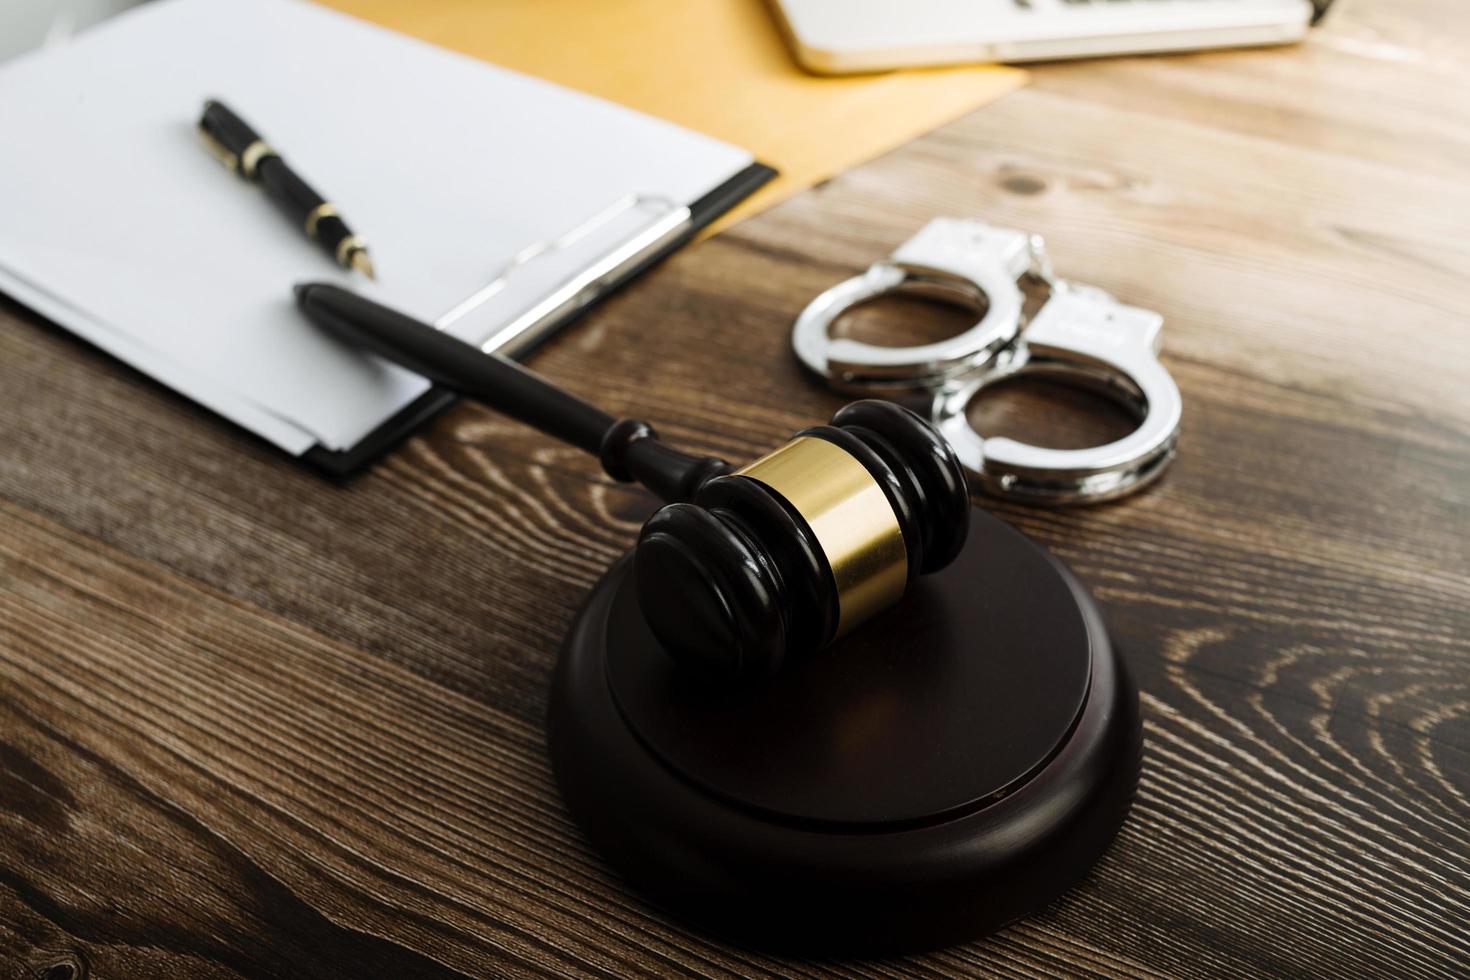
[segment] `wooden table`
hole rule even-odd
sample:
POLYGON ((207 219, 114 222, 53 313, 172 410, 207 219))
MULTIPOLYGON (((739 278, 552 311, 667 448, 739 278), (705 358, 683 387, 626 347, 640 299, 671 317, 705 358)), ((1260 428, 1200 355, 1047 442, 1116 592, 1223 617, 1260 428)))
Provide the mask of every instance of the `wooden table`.
MULTIPOLYGON (((777 973, 1429 976, 1470 972, 1470 372, 1470 121, 1465 100, 1470 23, 1459 0, 1343 1, 1330 24, 1300 48, 1041 67, 1031 87, 680 254, 535 357, 537 369, 696 448, 748 459, 841 404, 797 372, 786 329, 805 299, 883 254, 933 215, 973 216, 1046 234, 1060 270, 1166 314, 1165 359, 1187 399, 1181 457, 1158 488, 1113 506, 1056 511, 997 504, 993 510, 1054 550, 1094 589, 1141 682, 1147 748, 1137 804, 1119 839, 1088 879, 1044 912, 984 941, 915 959, 872 964, 777 961, 689 932, 623 889, 578 835, 552 786, 542 734, 555 651, 582 594, 632 539, 653 498, 603 478, 590 460, 474 406, 460 406, 348 489, 330 485, 12 303, 0 307, 0 970, 6 977, 397 977, 518 974, 777 973)), ((1034 434, 1037 392, 1014 391, 983 410, 991 423, 1034 434)), ((1076 423, 1041 426, 1056 440, 1095 440, 1117 427, 1078 402, 1076 423)))

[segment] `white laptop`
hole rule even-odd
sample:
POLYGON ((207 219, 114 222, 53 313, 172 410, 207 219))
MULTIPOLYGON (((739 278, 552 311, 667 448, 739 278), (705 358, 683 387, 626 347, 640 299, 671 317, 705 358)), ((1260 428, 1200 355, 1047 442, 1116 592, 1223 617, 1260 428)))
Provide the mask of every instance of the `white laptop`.
POLYGON ((1287 43, 1299 40, 1328 3, 1308 0, 903 0, 772 0, 799 62, 809 71, 830 74, 884 70, 904 67, 990 61, 1012 62, 1287 43))

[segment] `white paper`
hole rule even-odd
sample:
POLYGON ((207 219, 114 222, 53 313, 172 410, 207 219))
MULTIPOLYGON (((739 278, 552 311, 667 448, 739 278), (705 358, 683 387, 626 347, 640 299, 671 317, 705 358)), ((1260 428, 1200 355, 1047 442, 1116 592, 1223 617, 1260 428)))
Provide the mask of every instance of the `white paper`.
POLYGON ((20 58, 0 72, 0 286, 26 302, 50 296, 45 314, 293 452, 304 450, 302 432, 329 448, 349 447, 425 389, 425 381, 318 334, 292 307, 290 286, 304 280, 338 281, 430 321, 481 287, 527 245, 568 232, 630 192, 690 203, 752 162, 745 151, 608 103, 460 56, 315 6, 290 0, 160 0, 86 32, 69 45, 20 58), (342 273, 257 188, 234 177, 202 148, 193 129, 205 98, 220 98, 243 116, 369 240, 381 283, 342 273))

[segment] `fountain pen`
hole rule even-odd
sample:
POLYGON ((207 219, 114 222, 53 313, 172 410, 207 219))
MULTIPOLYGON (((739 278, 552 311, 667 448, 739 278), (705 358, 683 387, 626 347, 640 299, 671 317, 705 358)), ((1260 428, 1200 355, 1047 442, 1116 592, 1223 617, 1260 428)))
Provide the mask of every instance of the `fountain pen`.
POLYGON ((308 237, 314 240, 344 269, 355 269, 373 279, 375 275, 365 240, 352 232, 335 207, 289 167, 279 153, 267 143, 241 118, 218 100, 207 100, 198 125, 199 132, 207 148, 230 169, 249 181, 259 184, 290 218, 301 226, 308 237))

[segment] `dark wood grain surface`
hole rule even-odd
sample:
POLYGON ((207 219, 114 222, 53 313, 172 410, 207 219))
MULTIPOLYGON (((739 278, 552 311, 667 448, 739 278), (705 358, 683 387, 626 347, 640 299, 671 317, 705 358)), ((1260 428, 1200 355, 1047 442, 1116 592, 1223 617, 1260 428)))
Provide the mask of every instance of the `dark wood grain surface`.
MULTIPOLYGON (((1165 359, 1187 399, 1181 457, 1159 487, 1117 505, 1061 512, 995 504, 994 511, 1059 553, 1095 591, 1141 683, 1147 749, 1137 807, 1115 845, 1088 879, 1044 912, 984 941, 906 961, 818 963, 769 959, 686 930, 621 887, 578 835, 554 791, 543 745, 543 711, 557 644, 587 587, 631 542, 652 497, 605 480, 591 461, 472 405, 457 408, 349 488, 334 487, 18 306, 0 301, 0 969, 4 977, 396 977, 529 974, 841 974, 1463 976, 1470 972, 1470 514, 1470 70, 1470 21, 1458 0, 1342 1, 1329 25, 1299 48, 1042 67, 1028 88, 678 255, 534 358, 538 370, 695 448, 749 459, 842 403, 801 376, 787 347, 789 321, 810 295, 879 257, 934 215, 973 216, 1046 234, 1060 270, 1166 314, 1165 359)), ((1014 390, 979 410, 990 425, 1069 442, 1107 437, 1117 426, 1080 398, 1059 412, 1036 391, 1014 390)))

